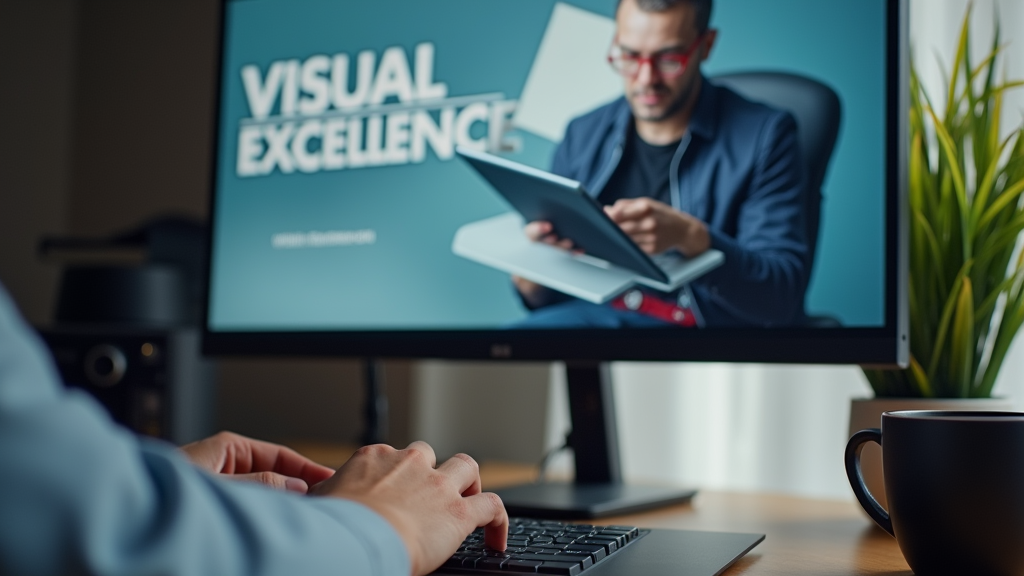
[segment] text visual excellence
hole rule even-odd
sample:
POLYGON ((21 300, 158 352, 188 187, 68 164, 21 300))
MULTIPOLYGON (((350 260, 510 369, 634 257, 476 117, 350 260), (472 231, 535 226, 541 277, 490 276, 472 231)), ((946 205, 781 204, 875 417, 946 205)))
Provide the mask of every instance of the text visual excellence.
POLYGON ((433 81, 435 50, 433 43, 421 43, 414 48, 413 68, 403 47, 390 47, 378 56, 374 51, 363 51, 353 60, 348 54, 314 55, 302 61, 295 59, 274 61, 265 71, 255 64, 242 67, 241 78, 251 116, 241 119, 238 140, 237 176, 242 177, 266 176, 277 170, 284 174, 303 173, 424 162, 429 147, 440 160, 451 160, 456 144, 478 150, 499 151, 508 146, 502 141, 517 101, 505 99, 502 92, 449 98, 447 84, 433 81))

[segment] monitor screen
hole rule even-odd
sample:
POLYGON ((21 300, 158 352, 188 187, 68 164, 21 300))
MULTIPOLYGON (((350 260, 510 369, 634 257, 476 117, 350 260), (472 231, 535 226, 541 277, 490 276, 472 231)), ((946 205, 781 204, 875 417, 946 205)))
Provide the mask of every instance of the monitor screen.
MULTIPOLYGON (((212 351, 404 356, 903 363, 906 355, 901 191, 905 33, 896 0, 715 0, 707 24, 697 8, 671 32, 641 33, 659 2, 602 0, 463 0, 343 2, 328 0, 229 0, 225 1, 212 206, 213 228, 205 342, 212 351), (594 256, 599 239, 561 237, 558 210, 581 210, 577 203, 558 201, 558 194, 581 196, 595 208, 587 217, 611 220, 639 249, 635 257, 666 272, 658 279, 629 262, 594 256), (519 172, 560 182, 551 212, 524 213, 498 181, 477 170, 458 153, 493 155, 519 172)), ((528 179, 506 188, 536 192, 528 179)))

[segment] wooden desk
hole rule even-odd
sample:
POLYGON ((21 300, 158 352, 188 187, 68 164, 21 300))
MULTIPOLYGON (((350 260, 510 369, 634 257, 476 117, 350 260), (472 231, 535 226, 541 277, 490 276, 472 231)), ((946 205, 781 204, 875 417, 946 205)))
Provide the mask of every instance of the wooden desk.
MULTIPOLYGON (((856 504, 774 495, 702 491, 692 503, 640 514, 600 519, 601 524, 624 524, 655 528, 764 533, 767 539, 726 572, 723 576, 850 576, 854 575, 905 576, 912 575, 893 538, 874 526, 860 511, 856 504)), ((480 468, 485 490, 533 480, 536 471, 530 466, 484 463, 480 468)), ((352 451, 338 448, 298 446, 299 451, 329 466, 340 466, 352 451)))

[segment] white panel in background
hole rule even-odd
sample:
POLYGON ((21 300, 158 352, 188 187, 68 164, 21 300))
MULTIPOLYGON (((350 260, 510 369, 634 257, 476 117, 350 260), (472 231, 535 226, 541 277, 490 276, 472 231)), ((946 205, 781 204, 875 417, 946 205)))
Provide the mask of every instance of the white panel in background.
POLYGON ((562 3, 557 3, 554 9, 525 85, 513 121, 513 125, 555 142, 561 141, 570 120, 622 95, 622 78, 608 66, 606 56, 614 36, 615 26, 614 20, 562 3))

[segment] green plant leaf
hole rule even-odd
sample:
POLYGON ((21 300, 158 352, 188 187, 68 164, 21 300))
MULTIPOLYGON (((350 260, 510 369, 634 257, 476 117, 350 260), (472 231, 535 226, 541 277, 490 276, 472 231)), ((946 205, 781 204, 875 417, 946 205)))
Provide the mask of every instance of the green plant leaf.
POLYGON ((987 315, 993 311, 998 301, 999 297, 1010 289, 1014 283, 1020 281, 1020 272, 1005 279, 993 290, 989 294, 977 308, 976 315, 987 315))
POLYGON ((967 261, 957 275, 951 292, 944 305, 932 352, 928 362, 927 378, 931 382, 935 380, 936 373, 947 338, 947 334, 963 283, 974 261, 967 261))
POLYGON ((951 376, 956 379, 952 384, 960 387, 960 397, 969 397, 972 386, 972 371, 976 343, 974 339, 974 305, 972 283, 969 277, 964 277, 960 285, 960 290, 958 295, 951 336, 950 355, 949 367, 951 376))
POLYGON ((920 257, 922 263, 929 259, 934 267, 933 277, 940 279, 945 277, 944 266, 942 259, 942 249, 938 240, 935 236, 926 218, 921 213, 913 213, 924 240, 924 245, 920 248, 926 251, 930 257, 927 259, 920 257))
POLYGON ((985 212, 980 221, 977 227, 982 228, 986 226, 997 216, 1000 211, 1011 203, 1017 201, 1024 190, 1024 179, 1015 182, 1001 194, 997 198, 985 212))
POLYGON ((1003 318, 996 333, 993 349, 988 365, 975 393, 976 397, 986 397, 990 396, 999 372, 1011 345, 1024 321, 1024 292, 1018 288, 1017 293, 1007 303, 1003 318))
POLYGON ((932 390, 926 374, 915 356, 911 355, 910 362, 910 372, 917 387, 919 393, 922 397, 929 398, 934 397, 934 394, 932 390))
POLYGON ((960 209, 960 220, 959 225, 962 232, 962 240, 964 259, 970 258, 971 250, 968 239, 972 234, 973 225, 966 221, 969 213, 968 201, 965 183, 962 171, 959 164, 962 154, 948 130, 938 118, 933 110, 929 108, 928 112, 933 120, 936 133, 942 151, 946 159, 949 172, 953 185, 953 191, 960 209))
MULTIPOLYGON (((967 13, 962 24, 956 52, 951 68, 952 70, 952 76, 948 81, 949 89, 947 99, 947 105, 945 117, 950 118, 954 117, 956 110, 957 100, 956 89, 959 83, 960 72, 962 66, 966 61, 969 42, 969 30, 970 16, 973 10, 973 4, 968 4, 967 13)), ((936 124, 940 123, 936 119, 936 124)))
MULTIPOLYGON (((1018 134, 1012 133, 1001 143, 997 142, 993 148, 990 161, 974 197, 971 216, 977 228, 981 228, 980 221, 983 209, 987 207, 990 196, 1000 170, 1000 159, 1006 149, 1018 134)), ((998 111, 1001 107, 1001 98, 998 98, 996 108, 997 112, 991 120, 998 122, 999 115, 998 111)), ((998 135, 998 131, 992 131, 992 134, 998 135)))

